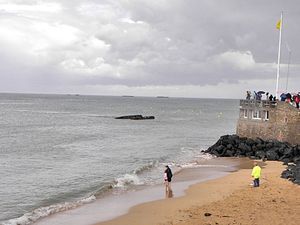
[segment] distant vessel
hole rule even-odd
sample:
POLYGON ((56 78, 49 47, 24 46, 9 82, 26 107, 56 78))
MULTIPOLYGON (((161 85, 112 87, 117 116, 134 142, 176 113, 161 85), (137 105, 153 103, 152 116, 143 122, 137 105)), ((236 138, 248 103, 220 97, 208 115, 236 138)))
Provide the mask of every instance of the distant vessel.
POLYGON ((128 95, 124 95, 121 97, 133 97, 135 96, 128 95))
POLYGON ((170 98, 167 96, 157 96, 157 98, 170 98))

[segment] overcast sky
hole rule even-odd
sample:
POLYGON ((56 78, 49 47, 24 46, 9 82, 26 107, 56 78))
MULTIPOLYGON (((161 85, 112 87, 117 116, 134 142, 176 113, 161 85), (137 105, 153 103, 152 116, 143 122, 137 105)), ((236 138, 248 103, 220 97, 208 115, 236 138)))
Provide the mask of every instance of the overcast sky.
POLYGON ((283 28, 282 57, 280 90, 285 90, 286 84, 289 49, 291 50, 291 60, 288 87, 291 92, 300 91, 300 46, 299 42, 300 32, 300 3, 296 0, 253 0, 249 1, 237 0, 85 0, 0 0, 0 92, 55 93, 108 95, 121 95, 195 97, 239 98, 244 96, 246 90, 264 90, 275 93, 278 43, 278 32, 276 25, 282 10, 284 15, 283 28))

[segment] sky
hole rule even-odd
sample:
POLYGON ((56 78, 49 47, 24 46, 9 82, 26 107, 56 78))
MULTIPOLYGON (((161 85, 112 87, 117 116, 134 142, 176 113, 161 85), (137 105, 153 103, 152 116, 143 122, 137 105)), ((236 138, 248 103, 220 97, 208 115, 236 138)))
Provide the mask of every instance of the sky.
POLYGON ((279 31, 275 27, 283 11, 283 20, 279 92, 284 92, 287 86, 289 92, 298 92, 300 80, 300 9, 298 0, 254 0, 248 1, 232 0, 77 0, 0 0, 0 92, 112 95, 159 96, 209 98, 244 98, 246 90, 257 91, 263 90, 275 94, 279 31))

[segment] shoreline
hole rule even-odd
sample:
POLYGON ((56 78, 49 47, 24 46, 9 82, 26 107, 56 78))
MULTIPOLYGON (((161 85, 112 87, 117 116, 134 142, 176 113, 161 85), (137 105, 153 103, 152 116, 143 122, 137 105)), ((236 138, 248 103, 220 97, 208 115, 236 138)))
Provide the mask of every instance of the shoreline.
POLYGON ((258 188, 253 188, 250 184, 252 179, 250 175, 252 167, 252 163, 241 164, 238 170, 223 177, 191 185, 185 192, 185 196, 148 202, 132 207, 127 214, 118 217, 112 220, 94 224, 97 225, 172 225, 221 224, 260 224, 297 224, 300 219, 300 195, 300 186, 293 184, 287 180, 279 177, 285 166, 280 162, 268 161, 264 163, 259 162, 262 167, 262 173, 261 186, 258 188), (204 216, 205 213, 210 213, 212 216, 204 216))
MULTIPOLYGON (((171 197, 166 195, 163 180, 161 183, 153 186, 138 186, 131 190, 117 194, 109 194, 91 203, 81 206, 77 208, 54 214, 41 219, 35 222, 36 225, 56 225, 63 224, 84 225, 88 225, 111 220, 128 213, 132 207, 149 202, 152 202, 171 197)), ((173 196, 174 199, 185 195, 185 192, 189 186, 199 183, 223 177, 232 172, 237 170, 241 163, 241 161, 249 161, 248 159, 228 158, 214 158, 210 159, 201 159, 187 167, 183 167, 178 171, 173 171, 175 175, 172 182, 173 196)))

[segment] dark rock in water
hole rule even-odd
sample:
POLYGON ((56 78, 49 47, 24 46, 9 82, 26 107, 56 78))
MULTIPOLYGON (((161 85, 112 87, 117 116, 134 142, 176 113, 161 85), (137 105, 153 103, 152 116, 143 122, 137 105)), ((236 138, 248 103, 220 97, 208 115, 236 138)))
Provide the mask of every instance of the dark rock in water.
POLYGON ((125 116, 115 117, 115 119, 123 119, 138 120, 144 120, 151 119, 155 119, 155 118, 154 116, 150 116, 134 115, 129 115, 125 116))

